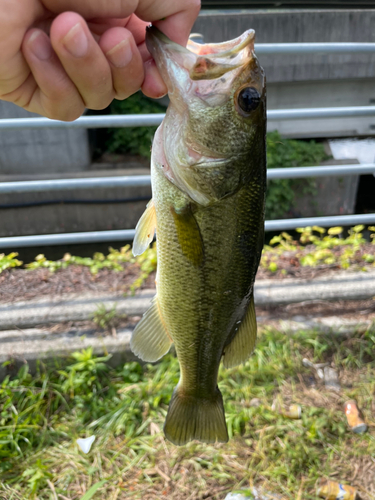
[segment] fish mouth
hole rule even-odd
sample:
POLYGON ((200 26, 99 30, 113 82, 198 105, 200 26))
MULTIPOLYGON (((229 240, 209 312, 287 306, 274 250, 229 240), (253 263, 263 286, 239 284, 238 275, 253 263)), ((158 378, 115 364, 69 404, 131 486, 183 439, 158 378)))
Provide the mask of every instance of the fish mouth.
POLYGON ((151 25, 146 29, 146 46, 154 59, 163 79, 167 86, 169 95, 172 99, 178 89, 180 96, 182 91, 187 92, 194 81, 207 80, 216 80, 226 74, 246 65, 253 57, 255 34, 254 30, 248 30, 236 39, 222 43, 200 44, 189 40, 186 48, 172 41, 156 27, 151 25))

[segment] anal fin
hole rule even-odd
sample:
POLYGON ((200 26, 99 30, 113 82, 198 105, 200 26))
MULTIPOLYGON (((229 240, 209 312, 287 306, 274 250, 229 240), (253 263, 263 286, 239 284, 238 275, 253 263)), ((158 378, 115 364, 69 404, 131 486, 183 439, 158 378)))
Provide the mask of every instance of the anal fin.
POLYGON ((157 298, 155 296, 150 307, 146 312, 134 330, 132 334, 130 345, 131 349, 135 355, 144 361, 148 362, 152 362, 156 361, 165 355, 169 350, 172 342, 168 335, 160 313, 157 298))
POLYGON ((231 342, 224 348, 223 363, 224 367, 228 368, 236 366, 247 361, 254 349, 256 341, 257 329, 256 316, 254 302, 254 296, 252 295, 248 308, 237 332, 231 342))
POLYGON ((147 206, 145 211, 138 222, 135 231, 135 236, 133 242, 132 252, 134 256, 141 255, 147 248, 153 239, 155 233, 156 225, 156 213, 154 203, 152 199, 151 199, 147 206))

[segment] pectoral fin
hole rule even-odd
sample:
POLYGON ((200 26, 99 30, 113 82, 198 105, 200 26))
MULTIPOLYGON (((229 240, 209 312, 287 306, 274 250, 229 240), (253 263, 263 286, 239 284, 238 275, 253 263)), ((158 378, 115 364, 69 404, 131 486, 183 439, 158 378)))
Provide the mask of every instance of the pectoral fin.
POLYGON ((156 227, 156 213, 154 204, 152 198, 147 206, 145 211, 138 222, 135 231, 136 231, 133 243, 132 252, 134 256, 141 255, 147 248, 153 239, 155 233, 156 227))
POLYGON ((202 265, 204 258, 204 246, 199 226, 189 205, 180 211, 176 211, 173 207, 172 212, 177 233, 178 240, 184 255, 194 266, 198 267, 202 265))
POLYGON ((255 315, 254 298, 252 294, 252 296, 247 311, 235 336, 228 346, 224 348, 223 363, 224 367, 228 368, 236 366, 247 361, 254 349, 256 340, 257 331, 256 314, 255 315))
POLYGON ((134 354, 144 361, 148 362, 152 362, 156 361, 166 354, 169 350, 172 342, 167 333, 158 305, 157 297, 154 297, 151 307, 146 312, 134 330, 131 338, 130 347, 134 354))

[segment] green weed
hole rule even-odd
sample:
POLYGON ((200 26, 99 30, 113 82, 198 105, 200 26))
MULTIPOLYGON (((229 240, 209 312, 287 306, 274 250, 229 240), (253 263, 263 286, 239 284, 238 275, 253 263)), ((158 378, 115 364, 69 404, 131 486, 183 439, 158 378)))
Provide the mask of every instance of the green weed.
MULTIPOLYGON (((157 127, 129 127, 125 128, 109 129, 108 133, 107 148, 109 152, 122 154, 125 153, 138 154, 150 158, 152 141, 157 127)), ((126 114, 165 113, 166 108, 160 104, 147 98, 140 92, 139 92, 124 100, 114 100, 110 107, 111 114, 126 114)))
MULTIPOLYGON (((275 262, 283 255, 288 255, 302 267, 316 267, 320 265, 333 266, 343 269, 347 269, 354 266, 361 270, 366 270, 365 264, 374 264, 375 260, 375 256, 373 253, 363 252, 362 250, 367 242, 363 235, 365 225, 358 225, 348 230, 348 236, 343 237, 344 229, 341 227, 332 227, 327 230, 318 226, 314 226, 302 228, 296 228, 300 235, 299 241, 293 240, 292 236, 285 232, 272 238, 269 245, 265 245, 263 251, 260 266, 272 272, 276 272, 279 268, 275 262)), ((374 240, 375 235, 371 233, 370 237, 374 244, 374 240)), ((373 230, 372 226, 367 229, 373 230)))
POLYGON ((7 255, 3 254, 0 254, 0 273, 6 269, 11 268, 22 266, 23 262, 15 258, 18 256, 18 253, 14 252, 11 253, 7 255))
POLYGON ((119 315, 116 309, 116 303, 111 309, 107 309, 104 304, 98 304, 96 311, 92 315, 91 319, 100 329, 109 331, 117 327, 121 319, 125 319, 127 315, 119 315))
MULTIPOLYGON (((324 160, 329 158, 325 152, 323 144, 315 142, 314 140, 306 141, 286 139, 282 139, 279 133, 276 131, 267 134, 267 168, 287 168, 303 166, 319 165, 324 160)), ((274 179, 269 181, 267 189, 266 206, 266 219, 272 219, 282 218, 292 208, 297 192, 301 196, 316 193, 316 182, 314 178, 308 179, 274 179)))

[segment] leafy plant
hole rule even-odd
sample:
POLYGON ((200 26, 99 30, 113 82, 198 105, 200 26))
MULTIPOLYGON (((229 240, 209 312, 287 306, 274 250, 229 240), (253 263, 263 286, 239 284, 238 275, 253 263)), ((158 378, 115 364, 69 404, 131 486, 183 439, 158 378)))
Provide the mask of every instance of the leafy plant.
MULTIPOLYGON (((109 152, 116 153, 125 153, 138 154, 150 158, 152 141, 154 135, 157 127, 126 127, 124 128, 110 129, 108 133, 107 147, 109 152)), ((132 114, 165 113, 166 108, 160 104, 149 99, 140 92, 139 92, 122 101, 114 100, 110 107, 111 114, 132 114)))
POLYGON ((35 261, 27 264, 24 266, 28 269, 34 269, 45 268, 49 270, 50 272, 54 272, 59 269, 63 269, 67 267, 69 263, 64 260, 64 259, 60 261, 55 261, 47 260, 44 254, 40 254, 35 257, 35 261))
MULTIPOLYGON (((299 242, 293 240, 292 236, 285 232, 272 238, 269 245, 265 245, 263 251, 260 266, 274 273, 279 269, 276 262, 282 255, 293 255, 293 259, 297 260, 302 267, 315 267, 319 265, 334 265, 343 269, 356 265, 363 269, 363 264, 371 264, 375 263, 375 254, 367 252, 363 253, 362 248, 367 243, 365 238, 363 237, 364 225, 358 225, 348 230, 348 234, 345 238, 343 235, 344 231, 343 227, 332 227, 327 230, 318 226, 312 226, 296 229, 300 234, 299 242)), ((374 243, 375 234, 371 234, 370 237, 374 243)), ((374 227, 370 226, 368 229, 372 231, 374 227)))
POLYGON ((96 310, 92 315, 92 320, 97 326, 103 330, 113 331, 118 325, 121 319, 125 319, 127 315, 119 315, 116 310, 117 304, 115 304, 111 309, 107 309, 104 304, 99 304, 96 310))
POLYGON ((22 266, 23 262, 15 258, 18 256, 18 253, 14 252, 11 253, 7 255, 3 254, 0 254, 0 273, 6 269, 11 268, 22 266))
POLYGON ((107 269, 115 271, 123 271, 125 263, 135 264, 139 267, 140 273, 139 275, 130 286, 131 294, 141 287, 151 272, 156 271, 156 245, 154 242, 141 256, 133 257, 130 245, 127 245, 118 250, 109 247, 109 253, 106 257, 103 253, 96 252, 92 258, 86 257, 73 256, 67 252, 62 259, 55 261, 48 260, 42 253, 35 258, 35 261, 25 265, 28 270, 43 268, 47 268, 52 273, 72 265, 84 266, 89 268, 91 273, 95 275, 102 269, 107 269))
POLYGON ((140 266, 141 270, 141 274, 133 283, 130 288, 131 293, 134 293, 136 289, 140 288, 143 284, 149 275, 154 271, 156 271, 157 265, 157 260, 156 243, 155 243, 150 247, 142 254, 136 257, 137 261, 140 266))
MULTIPOLYGON (((267 133, 267 168, 287 168, 314 165, 318 165, 324 160, 329 158, 325 152, 323 145, 313 140, 307 141, 286 139, 282 139, 278 131, 267 133)), ((275 179, 269 181, 267 190, 266 203, 266 218, 271 219, 282 218, 292 208, 297 192, 301 196, 311 193, 315 194, 315 179, 275 179)))
POLYGON ((62 260, 55 261, 47 260, 43 254, 38 255, 33 262, 26 264, 26 268, 30 269, 47 268, 50 272, 54 272, 60 269, 64 269, 71 265, 87 266, 92 274, 97 274, 99 270, 105 268, 117 271, 124 270, 120 263, 131 261, 132 258, 129 244, 118 251, 110 248, 110 253, 106 256, 100 252, 96 252, 92 258, 87 257, 73 256, 68 253, 65 254, 62 260))
POLYGON ((76 361, 68 366, 66 370, 59 370, 60 380, 60 386, 64 394, 69 394, 72 399, 77 395, 82 397, 86 401, 95 394, 102 389, 102 381, 109 368, 106 363, 113 355, 98 357, 94 354, 91 346, 86 349, 74 353, 70 356, 76 361))

